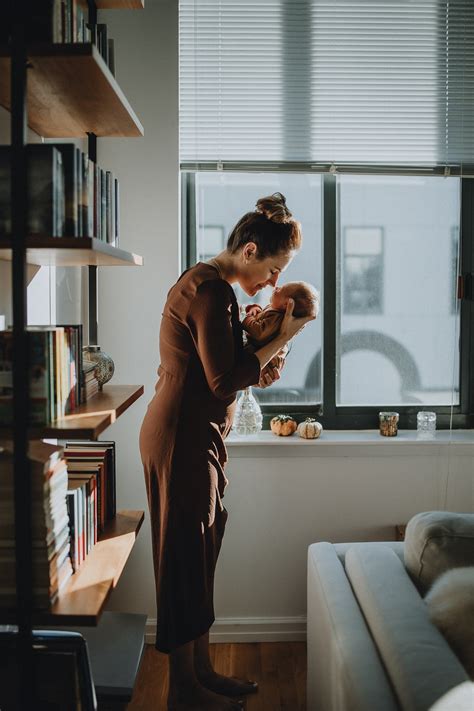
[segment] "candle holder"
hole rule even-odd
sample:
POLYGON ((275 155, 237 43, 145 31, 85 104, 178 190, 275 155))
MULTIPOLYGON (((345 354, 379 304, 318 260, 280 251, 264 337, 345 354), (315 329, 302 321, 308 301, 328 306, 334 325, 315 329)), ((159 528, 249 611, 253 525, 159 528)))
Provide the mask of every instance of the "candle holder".
POLYGON ((399 413, 395 412, 379 412, 379 430, 381 435, 388 437, 397 436, 398 432, 398 427, 399 413))
POLYGON ((431 411, 421 411, 417 413, 417 439, 434 439, 436 430, 436 413, 431 411))

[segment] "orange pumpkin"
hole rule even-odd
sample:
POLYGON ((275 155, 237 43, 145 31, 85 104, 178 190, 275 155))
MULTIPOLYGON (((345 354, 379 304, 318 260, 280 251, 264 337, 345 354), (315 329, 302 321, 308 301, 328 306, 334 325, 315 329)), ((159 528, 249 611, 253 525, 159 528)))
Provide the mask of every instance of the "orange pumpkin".
POLYGON ((279 436, 291 436, 296 431, 297 427, 297 423, 291 416, 287 415, 277 415, 271 419, 270 424, 271 431, 275 434, 279 436))

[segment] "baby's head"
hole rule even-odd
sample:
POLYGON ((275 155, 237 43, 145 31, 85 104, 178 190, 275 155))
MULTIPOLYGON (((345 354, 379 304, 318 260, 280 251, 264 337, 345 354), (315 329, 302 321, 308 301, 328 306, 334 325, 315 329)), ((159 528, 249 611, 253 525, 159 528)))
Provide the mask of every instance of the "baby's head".
POLYGON ((293 299, 294 303, 293 315, 296 317, 303 317, 311 314, 318 316, 320 298, 318 290, 310 284, 301 281, 299 282, 289 282, 279 287, 274 288, 270 301, 270 305, 273 309, 285 312, 289 298, 293 299))

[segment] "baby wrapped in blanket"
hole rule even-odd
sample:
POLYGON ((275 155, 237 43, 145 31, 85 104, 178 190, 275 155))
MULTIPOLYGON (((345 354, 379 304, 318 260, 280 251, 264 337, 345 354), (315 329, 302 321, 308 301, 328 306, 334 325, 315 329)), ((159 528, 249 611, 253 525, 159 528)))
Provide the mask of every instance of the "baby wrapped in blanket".
POLYGON ((263 308, 256 304, 246 306, 246 315, 242 322, 242 326, 246 334, 248 343, 255 348, 263 346, 274 338, 279 331, 287 307, 288 299, 294 300, 293 316, 302 317, 311 314, 318 315, 320 298, 318 290, 309 283, 301 281, 297 282, 289 282, 279 287, 274 288, 269 304, 263 308))

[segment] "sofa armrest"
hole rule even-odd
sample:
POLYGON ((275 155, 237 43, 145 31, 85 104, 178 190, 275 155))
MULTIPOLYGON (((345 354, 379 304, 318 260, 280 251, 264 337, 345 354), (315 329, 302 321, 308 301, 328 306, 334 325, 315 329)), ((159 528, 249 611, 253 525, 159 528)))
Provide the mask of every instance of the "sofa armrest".
POLYGON ((333 545, 324 542, 311 545, 308 551, 308 601, 307 624, 308 672, 307 711, 334 711, 344 709, 352 711, 373 711, 378 708, 387 711, 396 711, 398 707, 380 659, 343 568, 333 545))
POLYGON ((466 672, 440 633, 429 619, 427 608, 397 555, 387 547, 375 547, 369 544, 350 549, 346 556, 346 571, 402 708, 406 711, 426 711, 441 697, 452 688, 468 680, 466 672))

